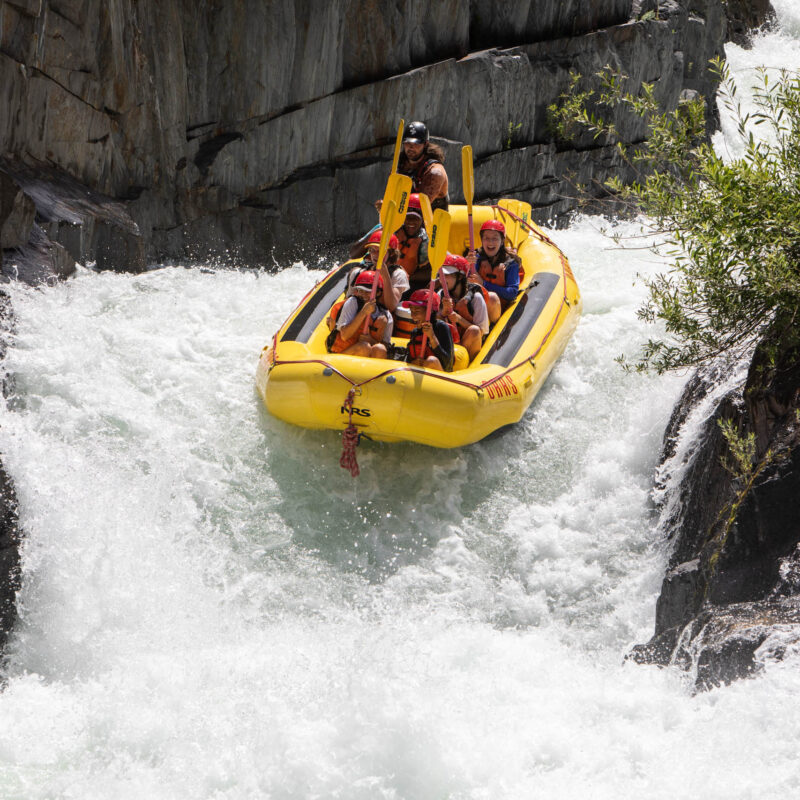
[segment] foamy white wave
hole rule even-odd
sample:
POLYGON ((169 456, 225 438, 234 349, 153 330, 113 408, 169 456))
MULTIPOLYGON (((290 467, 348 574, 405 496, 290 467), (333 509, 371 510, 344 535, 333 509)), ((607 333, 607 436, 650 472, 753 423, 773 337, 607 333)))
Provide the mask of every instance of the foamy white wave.
MULTIPOLYGON (((618 354, 633 355, 652 332, 635 318, 644 290, 638 278, 664 268, 647 250, 620 250, 599 232, 600 221, 581 217, 567 230, 549 232, 569 256, 584 296, 584 318, 558 366, 522 423, 503 435, 455 452, 363 442, 358 455, 363 474, 356 482, 337 465, 341 444, 336 434, 293 429, 263 413, 252 383, 260 349, 320 273, 299 265, 278 274, 166 269, 138 276, 80 272, 76 279, 46 290, 9 286, 17 317, 17 335, 7 357, 16 390, 0 415, 0 449, 17 485, 25 543, 20 615, 0 704, 0 796, 12 798, 241 798, 246 797, 449 798, 785 798, 800 789, 797 655, 779 663, 765 646, 763 676, 694 698, 683 673, 623 663, 629 645, 649 638, 665 557, 651 495, 662 432, 685 377, 628 375, 613 362, 618 354)), ((616 232, 635 236, 636 223, 620 223, 616 232)))

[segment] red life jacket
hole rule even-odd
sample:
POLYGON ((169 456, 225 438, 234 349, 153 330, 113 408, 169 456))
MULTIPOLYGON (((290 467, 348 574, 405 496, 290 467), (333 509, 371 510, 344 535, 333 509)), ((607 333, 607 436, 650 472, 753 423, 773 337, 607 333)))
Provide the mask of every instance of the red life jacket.
MULTIPOLYGON (((424 355, 418 355, 421 351, 421 341, 423 334, 421 328, 414 328, 409 341, 408 348, 409 360, 424 359, 435 354, 430 345, 430 340, 426 338, 425 351, 424 355)), ((460 336, 456 326, 446 320, 442 320, 450 329, 454 344, 460 342, 460 336)))

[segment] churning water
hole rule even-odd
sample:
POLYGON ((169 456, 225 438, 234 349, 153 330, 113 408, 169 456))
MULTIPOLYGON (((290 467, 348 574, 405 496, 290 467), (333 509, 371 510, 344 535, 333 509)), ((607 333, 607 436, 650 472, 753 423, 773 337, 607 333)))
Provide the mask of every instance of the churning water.
MULTIPOLYGON (((73 281, 43 291, 11 286, 18 327, 7 361, 14 388, 1 417, 0 448, 18 489, 25 540, 20 615, 0 704, 0 798, 677 798, 786 798, 800 790, 799 662, 771 663, 760 677, 694 697, 684 673, 622 663, 628 648, 652 634, 655 601, 667 555, 650 499, 662 432, 685 378, 626 375, 613 361, 621 353, 632 355, 651 333, 634 316, 644 290, 636 278, 664 268, 645 250, 619 250, 599 232, 599 221, 585 218, 552 235, 567 253, 583 291, 585 314, 566 353, 522 423, 501 436, 458 451, 363 443, 358 453, 362 474, 355 482, 338 465, 339 435, 290 428, 263 413, 252 384, 259 351, 319 273, 299 264, 278 274, 171 268, 136 276, 81 271, 73 281)), ((800 63, 798 40, 772 33, 751 52, 730 48, 735 69, 743 71, 781 51, 782 66, 800 63)), ((616 230, 634 235, 639 228, 627 222, 616 230)))

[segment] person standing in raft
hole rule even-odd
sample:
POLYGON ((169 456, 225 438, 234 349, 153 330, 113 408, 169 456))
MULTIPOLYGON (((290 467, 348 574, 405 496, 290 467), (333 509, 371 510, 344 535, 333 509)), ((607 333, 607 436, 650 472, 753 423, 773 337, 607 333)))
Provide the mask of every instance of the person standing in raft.
POLYGON ((496 322, 503 310, 511 304, 519 292, 520 269, 516 254, 505 248, 505 226, 499 220, 487 220, 480 228, 481 247, 478 251, 467 255, 467 260, 474 268, 468 278, 469 282, 484 287, 488 293, 488 305, 489 318, 492 323, 496 322))
POLYGON ((379 253, 381 236, 380 227, 369 235, 365 248, 366 252, 360 264, 353 267, 348 276, 347 287, 350 292, 358 275, 364 270, 379 271, 385 287, 390 285, 390 291, 384 293, 383 304, 390 312, 394 312, 401 298, 409 289, 409 281, 406 272, 398 261, 400 255, 399 242, 397 236, 391 235, 389 241, 384 263, 379 270, 376 265, 379 253))
POLYGON ((391 338, 393 323, 391 314, 380 302, 384 287, 383 280, 379 274, 376 299, 371 299, 371 291, 376 272, 364 269, 356 278, 352 288, 353 294, 340 304, 334 306, 328 319, 328 324, 332 329, 326 342, 328 352, 366 357, 386 358, 391 338), (363 333, 365 319, 369 319, 368 333, 363 333))
POLYGON ((439 307, 439 297, 429 289, 415 291, 402 305, 410 310, 415 326, 412 331, 407 350, 406 361, 411 364, 441 371, 452 372, 454 359, 454 348, 451 330, 447 323, 437 317, 439 307), (432 317, 428 322, 425 318, 430 297, 432 317), (422 349, 422 338, 426 338, 424 353, 422 349))
POLYGON ((403 137, 403 149, 398 162, 398 172, 412 178, 412 191, 427 194, 433 210, 440 208, 447 210, 449 205, 448 178, 444 165, 444 152, 439 146, 430 142, 427 126, 421 121, 409 122, 405 127, 403 137))
POLYGON ((466 258, 448 253, 439 272, 446 282, 450 298, 445 297, 442 290, 440 294, 441 318, 456 327, 459 335, 459 342, 467 351, 470 362, 477 355, 490 328, 487 300, 488 294, 485 288, 475 283, 468 284, 466 277, 468 262, 466 258))

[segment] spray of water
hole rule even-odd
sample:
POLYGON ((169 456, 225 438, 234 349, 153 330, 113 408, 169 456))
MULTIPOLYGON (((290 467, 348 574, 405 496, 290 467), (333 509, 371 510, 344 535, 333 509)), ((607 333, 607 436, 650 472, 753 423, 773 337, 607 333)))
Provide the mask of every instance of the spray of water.
MULTIPOLYGON (((355 482, 338 465, 338 436, 291 428, 264 414, 252 385, 260 349, 319 273, 298 264, 276 275, 220 270, 163 269, 139 276, 81 273, 63 285, 43 290, 11 286, 18 328, 7 362, 15 386, 1 417, 0 446, 19 493, 25 542, 20 614, 0 703, 0 797, 161 798, 323 797, 364 798, 675 797, 764 798, 793 796, 800 784, 796 755, 800 724, 793 709, 800 683, 795 660, 770 665, 760 678, 694 697, 682 673, 624 663, 628 646, 649 638, 665 556, 651 494, 662 432, 685 377, 626 376, 613 359, 634 352, 651 333, 634 316, 644 290, 638 278, 665 266, 644 250, 621 250, 600 232, 598 220, 583 218, 552 235, 567 252, 584 295, 584 317, 563 358, 523 421, 510 432, 456 452, 364 442, 358 453, 363 475, 355 482)), ((637 233, 636 223, 623 223, 617 232, 637 233)))

